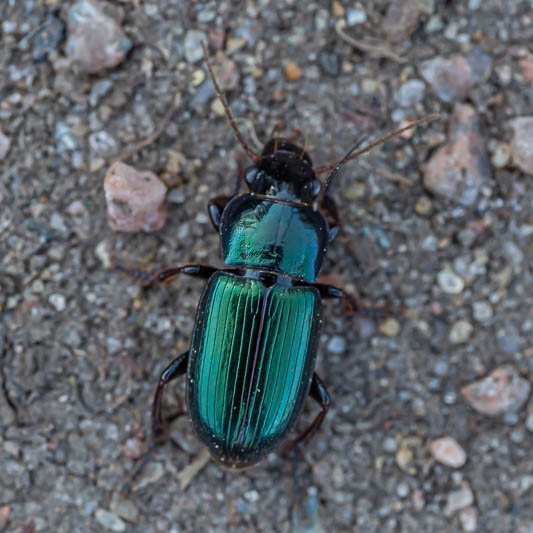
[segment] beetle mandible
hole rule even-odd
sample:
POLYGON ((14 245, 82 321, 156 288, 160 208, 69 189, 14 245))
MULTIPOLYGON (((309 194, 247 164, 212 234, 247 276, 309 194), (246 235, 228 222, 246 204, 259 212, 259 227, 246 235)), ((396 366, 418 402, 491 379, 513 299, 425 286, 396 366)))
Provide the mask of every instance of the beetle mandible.
POLYGON ((224 268, 196 265, 169 267, 153 274, 124 267, 117 267, 134 277, 149 283, 168 283, 181 274, 208 280, 199 302, 189 350, 175 359, 161 374, 154 398, 152 412, 152 442, 132 480, 137 476, 164 430, 162 403, 165 386, 186 373, 186 400, 189 419, 198 437, 207 447, 214 461, 227 468, 242 469, 259 462, 267 453, 283 445, 285 450, 310 438, 319 427, 330 405, 330 397, 322 381, 314 371, 320 327, 322 299, 342 299, 355 311, 380 316, 380 310, 364 309, 353 296, 338 288, 316 281, 329 245, 338 233, 339 218, 332 194, 334 178, 343 164, 408 129, 438 117, 433 115, 414 122, 358 150, 359 142, 344 157, 331 167, 314 168, 307 152, 288 139, 275 137, 267 142, 260 155, 250 149, 239 132, 224 95, 220 90, 209 60, 206 45, 202 43, 206 64, 214 86, 235 135, 253 163, 243 174, 250 193, 239 194, 240 176, 231 196, 218 196, 207 203, 210 219, 220 236, 224 268), (304 432, 294 440, 287 441, 288 434, 294 426, 308 394, 318 403, 321 410, 304 432), (324 183, 317 178, 317 173, 326 171, 330 173, 324 183))

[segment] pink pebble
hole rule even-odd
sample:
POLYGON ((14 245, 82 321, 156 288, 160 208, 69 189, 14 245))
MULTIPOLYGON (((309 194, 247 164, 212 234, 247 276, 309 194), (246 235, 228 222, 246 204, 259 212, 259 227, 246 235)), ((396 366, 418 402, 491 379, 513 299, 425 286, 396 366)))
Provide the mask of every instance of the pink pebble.
POLYGON ((132 44, 115 20, 104 13, 104 4, 96 0, 81 0, 70 8, 68 14, 68 25, 69 35, 66 45, 66 53, 78 66, 82 70, 89 73, 95 73, 115 66, 120 63, 131 48, 132 44))
POLYGON ((511 123, 514 133, 511 145, 512 156, 514 164, 518 167, 525 173, 533 175, 533 116, 525 116, 514 119, 511 123))
POLYGON ((110 167, 104 181, 104 188, 107 207, 109 224, 113 230, 132 232, 141 231, 154 231, 162 228, 167 220, 168 212, 165 196, 167 188, 157 177, 154 173, 147 171, 141 171, 118 161, 110 167))
POLYGON ((466 463, 466 452, 452 437, 443 437, 438 439, 433 440, 430 445, 430 449, 431 453, 435 459, 437 461, 453 468, 460 468, 466 463))
POLYGON ((497 416, 509 411, 517 411, 527 401, 531 388, 531 384, 525 379, 521 377, 513 367, 509 365, 505 365, 496 369, 483 379, 462 388, 461 392, 464 397, 472 407, 481 413, 490 416, 497 416))

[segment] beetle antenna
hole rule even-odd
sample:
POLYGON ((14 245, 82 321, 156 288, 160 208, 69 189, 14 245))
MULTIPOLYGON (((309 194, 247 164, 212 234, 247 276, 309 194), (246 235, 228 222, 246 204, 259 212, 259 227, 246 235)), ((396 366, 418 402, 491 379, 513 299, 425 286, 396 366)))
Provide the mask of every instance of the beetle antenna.
POLYGON ((252 160, 256 163, 258 162, 260 158, 246 143, 235 122, 225 96, 221 90, 216 79, 209 59, 207 47, 204 41, 201 41, 204 56, 204 60, 215 89, 216 95, 222 104, 231 126, 237 138, 244 150, 252 160))
POLYGON ((358 150, 357 149, 365 139, 365 137, 360 138, 344 157, 337 162, 333 167, 321 167, 314 169, 315 173, 322 173, 320 172, 331 171, 326 180, 323 184, 320 192, 317 198, 318 203, 324 195, 329 195, 335 177, 342 166, 348 161, 352 160, 378 146, 408 130, 422 124, 427 123, 440 118, 440 114, 433 114, 413 122, 406 126, 393 131, 358 150))

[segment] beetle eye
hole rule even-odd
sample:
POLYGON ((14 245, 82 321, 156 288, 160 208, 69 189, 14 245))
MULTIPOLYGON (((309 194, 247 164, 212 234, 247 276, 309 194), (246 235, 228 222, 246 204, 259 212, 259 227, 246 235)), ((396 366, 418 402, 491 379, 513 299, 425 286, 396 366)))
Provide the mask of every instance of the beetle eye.
POLYGON ((252 186, 256 179, 257 178, 258 170, 256 167, 249 167, 245 172, 244 178, 248 186, 252 186))

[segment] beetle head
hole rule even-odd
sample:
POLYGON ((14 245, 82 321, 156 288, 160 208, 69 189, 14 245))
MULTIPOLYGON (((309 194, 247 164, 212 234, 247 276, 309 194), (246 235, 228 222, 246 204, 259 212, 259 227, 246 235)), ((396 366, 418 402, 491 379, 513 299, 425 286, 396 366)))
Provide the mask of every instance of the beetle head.
POLYGON ((311 159, 305 150, 285 138, 274 138, 267 142, 257 163, 246 170, 245 175, 245 180, 251 192, 298 202, 311 203, 320 191, 321 185, 313 170, 311 159))

